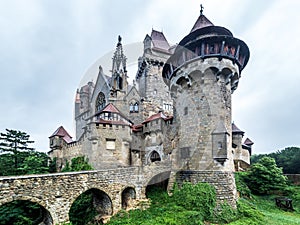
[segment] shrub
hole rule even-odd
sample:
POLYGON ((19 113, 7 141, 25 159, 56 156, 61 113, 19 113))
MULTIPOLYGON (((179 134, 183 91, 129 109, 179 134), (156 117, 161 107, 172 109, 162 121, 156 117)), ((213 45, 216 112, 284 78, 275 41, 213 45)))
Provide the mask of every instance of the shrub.
POLYGON ((248 175, 248 173, 246 172, 236 172, 235 175, 235 179, 237 191, 239 192, 240 196, 240 197, 244 197, 249 198, 251 197, 251 191, 247 185, 245 181, 245 179, 248 175))
POLYGON ((254 194, 268 194, 276 190, 284 190, 286 187, 287 178, 283 175, 282 169, 277 167, 274 159, 269 157, 263 157, 256 163, 251 166, 247 176, 244 177, 245 180, 248 186, 254 194))
POLYGON ((214 209, 216 205, 216 193, 214 187, 206 183, 198 183, 194 185, 190 183, 186 182, 185 182, 179 190, 175 185, 175 187, 173 193, 172 198, 176 204, 183 207, 187 210, 192 211, 197 211, 201 212, 201 214, 204 220, 207 220, 212 218, 214 209))

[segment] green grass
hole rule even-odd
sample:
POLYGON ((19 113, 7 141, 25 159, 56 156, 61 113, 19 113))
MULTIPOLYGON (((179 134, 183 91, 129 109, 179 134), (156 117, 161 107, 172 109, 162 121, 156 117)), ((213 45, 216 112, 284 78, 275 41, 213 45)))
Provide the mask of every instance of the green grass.
POLYGON ((249 224, 265 225, 269 225, 267 224, 274 225, 300 225, 300 186, 296 186, 294 187, 290 187, 290 194, 287 195, 292 198, 295 211, 291 212, 292 211, 286 211, 277 207, 275 204, 275 195, 259 196, 252 196, 252 198, 248 200, 241 199, 240 201, 244 201, 248 204, 252 204, 254 210, 254 214, 250 215, 251 216, 244 215, 240 218, 229 225, 240 225, 244 224, 251 225, 249 224), (263 216, 258 218, 254 222, 253 219, 258 211, 263 216))
MULTIPOLYGON (((193 210, 188 210, 184 207, 175 204, 167 194, 168 193, 158 192, 152 196, 152 203, 149 209, 145 210, 136 210, 128 212, 123 211, 112 218, 109 224, 117 225, 118 224, 126 224, 131 225, 135 224, 148 225, 176 225, 217 224, 227 224, 225 223, 231 219, 225 220, 218 216, 210 220, 219 222, 209 223, 208 221, 204 222, 201 212, 193 210)), ((229 213, 224 212, 222 216, 236 220, 228 224, 233 225, 295 225, 300 224, 300 187, 292 187, 289 195, 293 200, 294 212, 289 212, 278 208, 275 204, 274 196, 253 196, 249 199, 241 198, 238 202, 238 213, 227 212, 229 213)))

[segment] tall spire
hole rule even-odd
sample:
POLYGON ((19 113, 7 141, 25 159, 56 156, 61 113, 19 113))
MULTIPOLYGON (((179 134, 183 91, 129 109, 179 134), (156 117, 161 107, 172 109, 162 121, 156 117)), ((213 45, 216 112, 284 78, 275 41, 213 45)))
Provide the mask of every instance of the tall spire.
POLYGON ((120 35, 118 37, 118 42, 112 60, 112 73, 111 86, 113 90, 127 90, 127 76, 126 63, 127 59, 123 52, 122 42, 121 44, 122 39, 120 35))
POLYGON ((119 72, 122 70, 124 71, 122 72, 126 72, 126 63, 127 59, 123 52, 122 42, 121 44, 122 39, 120 35, 118 37, 118 42, 116 47, 116 51, 114 52, 112 68, 112 73, 119 72), (121 66, 123 67, 120 67, 121 66))

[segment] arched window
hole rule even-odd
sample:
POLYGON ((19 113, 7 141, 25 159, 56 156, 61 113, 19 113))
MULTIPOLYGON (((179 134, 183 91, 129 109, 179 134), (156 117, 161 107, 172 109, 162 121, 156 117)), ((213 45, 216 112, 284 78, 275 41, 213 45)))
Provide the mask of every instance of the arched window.
POLYGON ((161 159, 158 153, 159 152, 153 151, 150 156, 150 158, 151 162, 160 161, 161 161, 161 159))
POLYGON ((134 105, 134 112, 138 112, 139 110, 139 105, 137 101, 134 105))
POLYGON ((103 92, 100 92, 97 97, 95 107, 96 105, 96 112, 100 111, 106 104, 105 96, 103 92))
POLYGON ((131 102, 129 108, 130 106, 130 113, 134 112, 134 107, 132 103, 131 102))

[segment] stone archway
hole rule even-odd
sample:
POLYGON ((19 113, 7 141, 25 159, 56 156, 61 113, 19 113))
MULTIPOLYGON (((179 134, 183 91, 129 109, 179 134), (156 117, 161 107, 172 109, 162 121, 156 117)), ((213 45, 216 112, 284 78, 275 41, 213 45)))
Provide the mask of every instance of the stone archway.
POLYGON ((126 210, 126 209, 130 209, 133 205, 132 204, 134 199, 136 199, 136 194, 135 189, 131 187, 128 187, 124 189, 122 193, 122 208, 126 210))
POLYGON ((150 161, 152 162, 161 161, 161 158, 158 152, 157 151, 153 151, 150 155, 150 161))
POLYGON ((6 219, 6 221, 1 221, 7 224, 9 224, 16 223, 16 222, 20 224, 24 223, 28 223, 28 220, 31 220, 32 224, 54 225, 53 220, 53 219, 50 213, 45 207, 38 203, 37 202, 39 201, 33 201, 27 198, 18 198, 20 199, 15 199, 11 201, 6 201, 5 203, 1 204, 0 209, 1 216, 6 218, 1 218, 3 219, 1 220, 6 219), (13 210, 15 213, 14 215, 12 212, 13 210), (19 216, 22 215, 22 217, 19 216))
POLYGON ((168 184, 171 172, 172 171, 167 171, 158 174, 152 177, 147 184, 145 192, 147 198, 148 196, 149 191, 150 191, 154 188, 160 188, 166 191, 167 191, 168 184))
POLYGON ((69 218, 71 222, 77 223, 82 221, 88 219, 93 222, 97 223, 101 223, 111 216, 113 213, 113 208, 112 201, 108 194, 101 190, 94 188, 92 188, 80 194, 73 203, 70 209, 69 214, 69 218))

